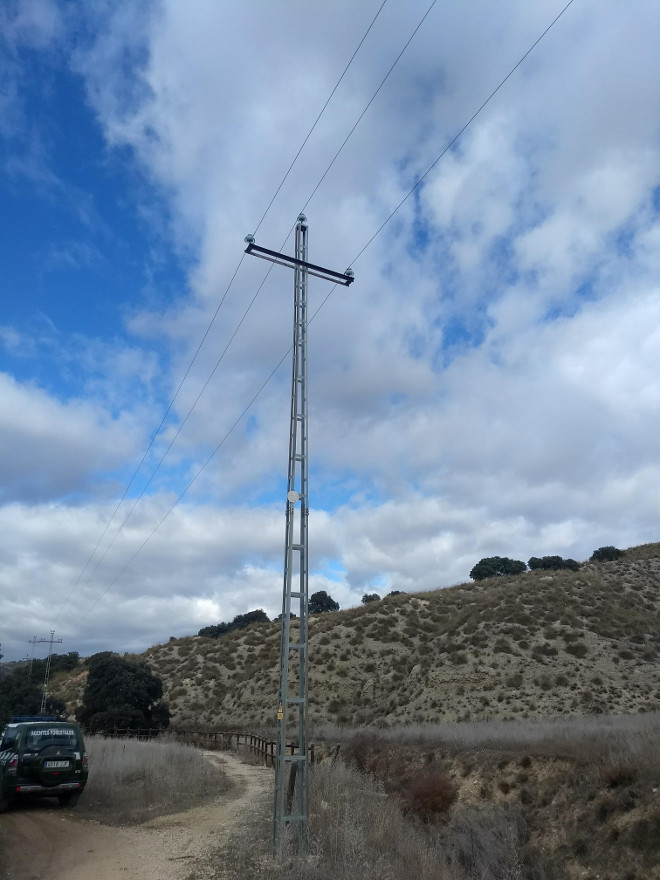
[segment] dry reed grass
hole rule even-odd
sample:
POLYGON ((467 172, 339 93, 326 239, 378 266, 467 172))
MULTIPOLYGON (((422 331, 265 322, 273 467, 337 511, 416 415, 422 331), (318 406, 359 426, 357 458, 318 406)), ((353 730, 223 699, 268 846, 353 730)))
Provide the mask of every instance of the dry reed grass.
MULTIPOLYGON (((378 730, 379 737, 393 743, 442 748, 455 752, 488 749, 516 754, 533 754, 544 756, 569 757, 592 763, 632 763, 641 768, 656 769, 660 768, 660 712, 635 715, 585 716, 515 721, 465 722, 441 724, 402 725, 378 730)), ((313 738, 344 743, 356 735, 357 730, 330 725, 319 725, 315 728, 313 738)))
POLYGON ((554 876, 527 845, 524 825, 516 808, 486 807, 462 807, 454 811, 442 826, 429 826, 406 818, 396 800, 386 796, 381 783, 340 762, 313 767, 311 784, 309 856, 302 858, 286 855, 277 861, 269 858, 270 824, 260 821, 260 836, 256 837, 254 827, 236 838, 210 861, 218 867, 203 875, 212 878, 231 877, 255 880, 354 880, 356 875, 362 880, 474 880, 552 880, 554 876))
POLYGON ((86 741, 90 762, 89 780, 76 812, 84 816, 95 818, 110 824, 125 824, 139 822, 155 816, 179 811, 227 790, 229 786, 224 774, 206 760, 200 750, 180 743, 164 741, 143 742, 130 739, 106 739, 96 736, 88 736, 86 741))

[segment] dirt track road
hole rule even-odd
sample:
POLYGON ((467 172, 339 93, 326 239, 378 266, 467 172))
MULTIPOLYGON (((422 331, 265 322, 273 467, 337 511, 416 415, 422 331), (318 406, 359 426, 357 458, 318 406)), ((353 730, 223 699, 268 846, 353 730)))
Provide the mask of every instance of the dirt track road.
POLYGON ((208 753, 207 757, 218 764, 234 784, 234 788, 212 803, 180 813, 154 819, 143 825, 124 828, 107 826, 79 818, 72 812, 41 804, 33 809, 19 808, 4 815, 0 819, 6 851, 6 880, 121 880, 181 880, 190 876, 199 857, 211 848, 220 846, 229 833, 252 815, 261 814, 272 785, 272 770, 242 763, 230 753, 208 753))

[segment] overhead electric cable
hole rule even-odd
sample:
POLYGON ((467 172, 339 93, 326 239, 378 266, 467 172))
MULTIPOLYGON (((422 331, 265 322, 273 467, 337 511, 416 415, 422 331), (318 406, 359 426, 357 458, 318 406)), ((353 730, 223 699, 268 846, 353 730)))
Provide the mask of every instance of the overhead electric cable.
MULTIPOLYGON (((180 425, 147 482, 136 499, 110 542, 88 578, 87 584, 105 558, 152 481, 169 451, 176 440, 221 362, 257 298, 273 267, 270 266, 221 355, 180 425)), ((437 0, 433 0, 383 78, 327 167, 306 202, 305 207, 318 189, 359 124, 429 14, 437 0)), ((257 226, 257 230, 261 225, 287 177, 357 54, 388 0, 384 0, 352 55, 289 167, 257 226)), ((185 380, 217 315, 218 309, 207 330, 167 412, 169 412, 185 380)), ((165 415, 148 449, 138 467, 138 471, 165 420, 165 415)), ((92 555, 93 556, 117 511, 118 505, 92 555)), ((244 257, 243 255, 226 291, 226 295, 236 275, 244 257)), ((283 248, 296 224, 293 224, 281 246, 283 248)), ((124 499, 128 491, 130 484, 119 503, 124 499)))
POLYGON ((240 320, 213 369, 200 390, 196 398, 185 417, 180 424, 165 450, 162 454, 154 470, 138 496, 133 503, 125 517, 91 573, 87 583, 89 583, 94 574, 100 566, 131 516, 137 505, 142 498, 185 425, 228 350, 267 279, 270 269, 269 269, 240 320))
POLYGON ((302 209, 301 214, 305 210, 349 140, 373 102, 421 27, 437 2, 437 0, 433 0, 429 6, 382 80, 337 151, 323 174, 305 203, 302 209))
MULTIPOLYGON (((229 282, 188 366, 185 371, 171 400, 142 457, 112 513, 102 533, 73 586, 59 610, 56 622, 58 621, 89 567, 139 472, 172 409, 210 331, 242 265, 246 254, 242 254, 229 282)), ((313 132, 387 2, 383 0, 338 79, 295 155, 257 225, 256 230, 260 227, 313 132)), ((215 365, 174 438, 178 437, 179 433, 219 365, 271 271, 270 267, 250 304, 240 320, 222 355, 215 365)), ((97 563, 86 583, 90 581, 91 577, 98 568, 126 522, 128 516, 122 523, 101 558, 97 563)), ((155 470, 135 502, 140 500, 156 472, 155 470)), ((164 455, 157 464, 157 471, 163 462, 164 455)), ((130 516, 135 507, 135 503, 128 512, 130 516)), ((171 443, 165 454, 171 447, 171 443)))
POLYGON ((290 346, 237 418, 225 434, 220 442, 210 454, 174 502, 127 562, 84 614, 80 620, 81 623, 87 617, 100 601, 128 568, 187 493, 201 474, 216 455, 235 429, 240 423, 287 358, 293 348, 290 346))
MULTIPOLYGON (((566 4, 529 48, 451 140, 443 149, 438 156, 355 256, 352 262, 353 265, 373 242, 447 152, 456 142, 536 47, 575 1, 569 0, 566 4)), ((215 456, 270 382, 291 351, 289 347, 214 450, 207 458, 153 530, 84 615, 84 619, 127 569, 189 490, 215 456)), ((337 288, 335 283, 308 321, 311 323, 337 288)), ((424 17, 429 13, 436 0, 434 0, 424 17)), ((268 276, 268 272, 262 282, 262 286, 268 276)), ((243 321, 250 308, 243 315, 243 321)), ((318 184, 312 194, 318 189, 318 184)))
POLYGON ((457 141, 466 130, 504 85, 568 9, 573 4, 574 0, 569 0, 566 4, 509 72, 483 102, 453 138, 448 143, 437 157, 398 204, 373 235, 352 260, 353 265, 367 249, 408 199, 416 190, 438 163, 457 141))
MULTIPOLYGON (((217 307, 213 317, 201 339, 193 356, 159 424, 153 433, 150 441, 112 513, 103 531, 72 588, 61 606, 55 621, 57 623, 89 567, 123 502, 126 498, 144 462, 164 424, 180 392, 182 387, 194 364, 233 282, 246 255, 243 254, 217 307)), ((124 521, 90 574, 85 585, 89 583, 94 573, 102 562, 126 520, 124 521)), ((138 499, 144 494, 144 488, 138 499)), ((134 510, 134 504, 129 514, 134 510)), ((153 474, 149 481, 153 478, 153 474)))
POLYGON ((258 231, 293 167, 318 123, 357 54, 387 2, 387 0, 383 0, 380 6, 363 36, 352 55, 338 80, 297 152, 262 216, 254 230, 254 235, 258 231))

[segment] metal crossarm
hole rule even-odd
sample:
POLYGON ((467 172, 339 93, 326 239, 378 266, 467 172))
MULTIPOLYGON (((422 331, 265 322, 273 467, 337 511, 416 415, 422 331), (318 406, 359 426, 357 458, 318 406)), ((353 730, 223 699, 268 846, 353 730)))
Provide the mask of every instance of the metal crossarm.
POLYGON ((245 253, 268 260, 277 264, 296 269, 301 268, 310 274, 348 287, 354 280, 353 272, 349 270, 343 274, 308 262, 297 257, 293 257, 256 245, 253 241, 249 241, 245 253))

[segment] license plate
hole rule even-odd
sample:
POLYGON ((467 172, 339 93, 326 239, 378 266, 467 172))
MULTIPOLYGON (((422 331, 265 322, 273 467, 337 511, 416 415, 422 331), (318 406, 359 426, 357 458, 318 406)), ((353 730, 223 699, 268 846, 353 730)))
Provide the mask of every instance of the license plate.
POLYGON ((69 766, 69 762, 60 760, 61 761, 55 761, 51 760, 44 763, 45 768, 50 769, 66 768, 69 766))

